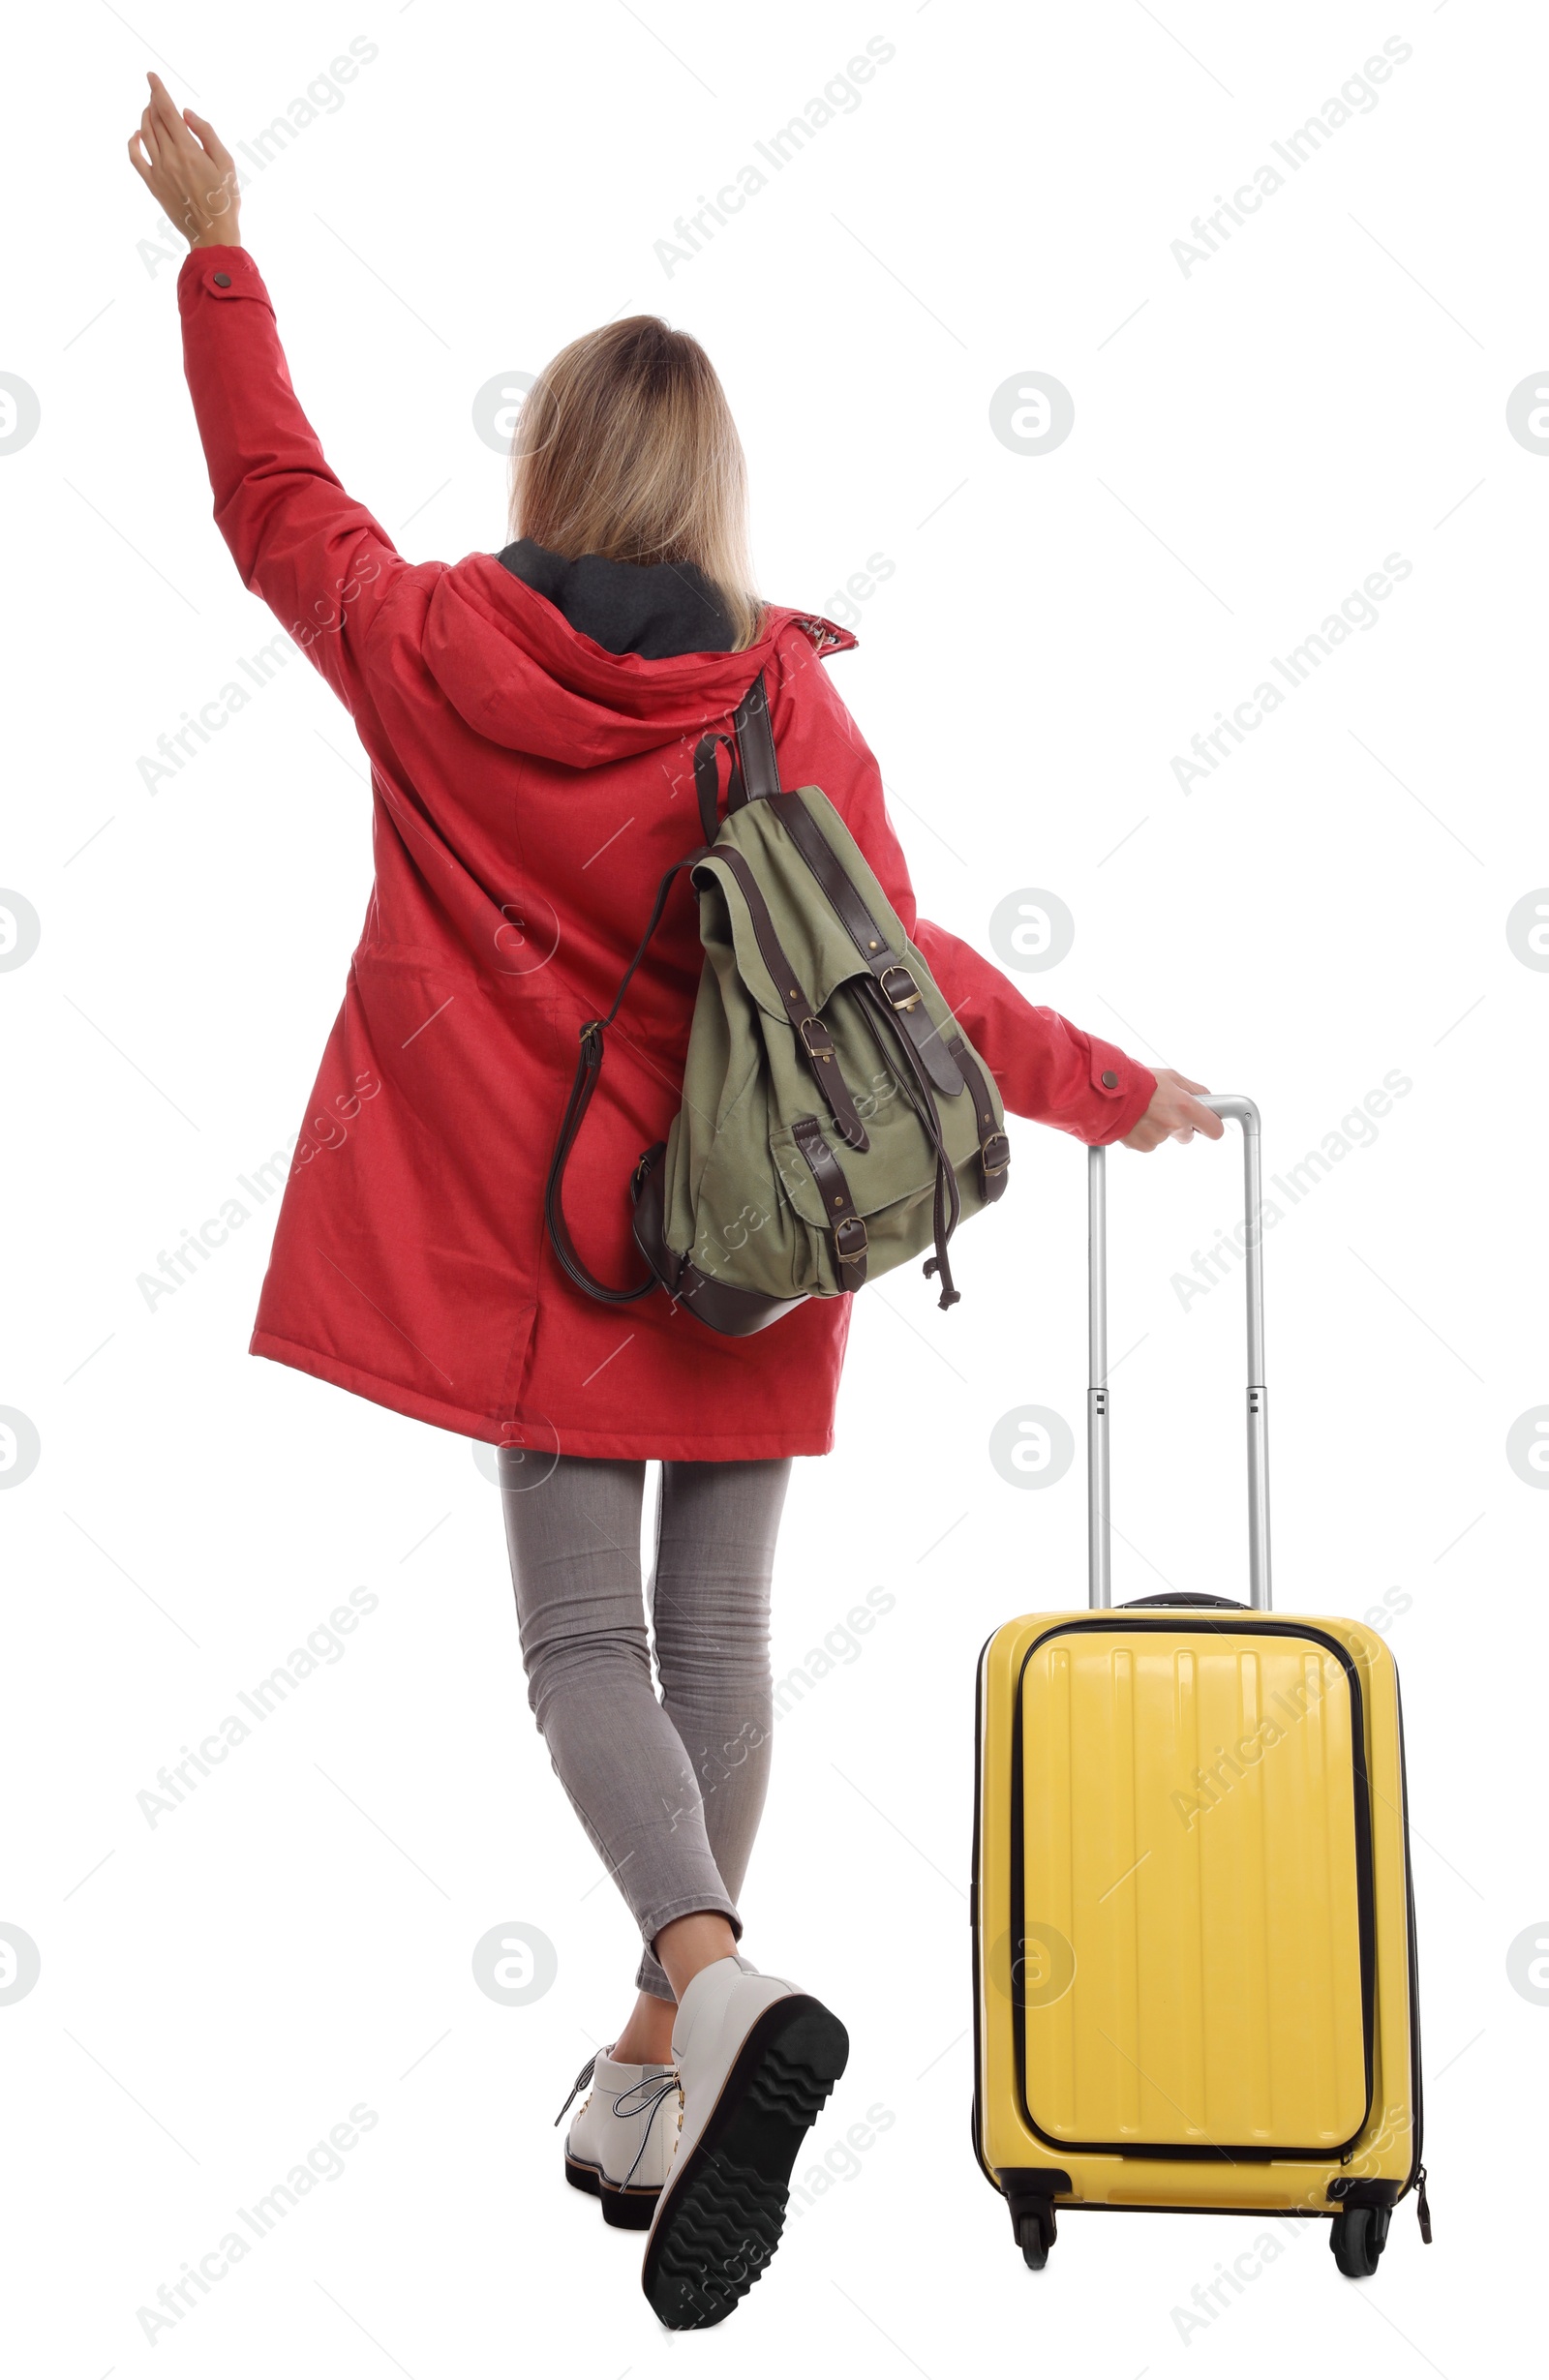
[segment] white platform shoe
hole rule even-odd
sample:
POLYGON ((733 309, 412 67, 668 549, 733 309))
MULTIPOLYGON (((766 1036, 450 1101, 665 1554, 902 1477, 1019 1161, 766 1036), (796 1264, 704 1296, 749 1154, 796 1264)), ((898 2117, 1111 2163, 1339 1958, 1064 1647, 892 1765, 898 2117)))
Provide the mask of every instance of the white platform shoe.
POLYGON ((579 2092, 589 2091, 566 2134, 563 2167, 568 2184, 599 2198, 603 2219, 615 2227, 644 2230, 650 2225, 677 2143, 683 2102, 675 2067, 619 2063, 601 2050, 584 2066, 555 2123, 560 2122, 579 2092))
POLYGON ((703 1968, 688 1984, 679 2007, 671 2043, 683 2100, 675 2150, 655 2208, 642 2269, 642 2289, 665 2327, 676 2330, 709 2327, 724 2319, 758 2279, 777 2246, 784 2220, 790 2174, 805 2135, 845 2067, 849 2045, 845 2027, 820 2003, 786 1979, 763 1974, 738 1953, 703 1968))

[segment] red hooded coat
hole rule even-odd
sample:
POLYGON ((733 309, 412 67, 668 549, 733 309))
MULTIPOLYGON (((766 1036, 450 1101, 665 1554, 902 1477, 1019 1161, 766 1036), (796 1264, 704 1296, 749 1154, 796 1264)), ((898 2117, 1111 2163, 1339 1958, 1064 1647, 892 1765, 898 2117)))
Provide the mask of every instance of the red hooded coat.
MULTIPOLYGON (((546 1243, 543 1183, 584 1021, 606 1010, 664 870, 699 840, 691 752, 707 727, 723 728, 759 669, 766 671, 784 782, 819 784, 843 817, 1012 1110, 1101 1144, 1123 1136, 1149 1105, 1155 1077, 1120 1051, 1029 1003, 988 963, 947 931, 918 918, 905 861, 888 820, 877 764, 818 662, 855 644, 848 632, 775 606, 751 648, 653 659, 604 649, 490 554, 411 565, 332 474, 292 390, 265 285, 244 248, 194 249, 178 276, 186 371, 214 492, 216 520, 247 587, 262 597, 349 710, 372 769, 375 889, 292 1159, 251 1350, 471 1438, 597 1457, 728 1460, 828 1452, 851 1300, 811 1301, 748 1341, 721 1340, 658 1291, 627 1308, 603 1307, 570 1285, 546 1243)), ((694 900, 682 889, 630 989, 566 1185, 566 1210, 580 1252, 603 1279, 638 1279, 627 1187, 634 1161, 675 1113, 701 955, 694 900)))

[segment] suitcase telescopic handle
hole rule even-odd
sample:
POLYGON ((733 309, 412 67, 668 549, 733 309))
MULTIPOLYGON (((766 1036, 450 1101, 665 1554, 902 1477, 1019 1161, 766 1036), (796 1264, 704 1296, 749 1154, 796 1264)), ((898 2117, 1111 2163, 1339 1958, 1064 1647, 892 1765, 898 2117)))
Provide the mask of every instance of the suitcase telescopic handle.
MULTIPOLYGON (((1255 1102, 1240 1094, 1202 1095, 1200 1102, 1224 1119, 1239 1123, 1243 1137, 1245 1191, 1244 1248, 1247 1316, 1247 1382, 1246 1402, 1250 1607, 1267 1611, 1271 1604, 1266 1391, 1264 1386, 1260 1160, 1260 1119, 1255 1102)), ((1093 1147, 1088 1154, 1089 1235, 1088 1529, 1090 1607, 1098 1610, 1111 1607, 1107 1315, 1106 1151, 1093 1147)))

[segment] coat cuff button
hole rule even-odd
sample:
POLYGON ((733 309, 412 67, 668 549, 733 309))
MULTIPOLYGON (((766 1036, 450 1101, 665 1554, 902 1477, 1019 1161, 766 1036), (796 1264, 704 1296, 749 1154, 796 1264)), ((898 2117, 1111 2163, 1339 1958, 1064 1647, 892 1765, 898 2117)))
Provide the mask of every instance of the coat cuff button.
POLYGON ((223 271, 218 271, 213 276, 214 286, 221 288, 228 288, 231 285, 231 275, 223 271))
POLYGON ((1117 1073, 1112 1069, 1105 1069, 1100 1078, 1103 1087, 1110 1090, 1116 1088, 1118 1083, 1117 1073))

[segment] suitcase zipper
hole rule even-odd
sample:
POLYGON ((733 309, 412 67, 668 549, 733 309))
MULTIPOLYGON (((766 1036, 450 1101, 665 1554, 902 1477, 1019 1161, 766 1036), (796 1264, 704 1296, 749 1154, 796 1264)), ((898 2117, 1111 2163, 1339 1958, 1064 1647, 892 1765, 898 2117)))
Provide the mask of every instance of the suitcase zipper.
POLYGON ((1401 1686, 1395 1668, 1394 1685, 1400 1755, 1402 1824, 1405 1850, 1412 2077, 1414 2110, 1415 2147, 1413 2166, 1408 2186, 1416 2192, 1416 2214, 1423 2244, 1432 2244, 1431 2216, 1426 2189, 1427 2171, 1423 2161, 1423 2078, 1421 2061, 1417 1954, 1417 1930, 1411 1853, 1406 1749, 1401 1686))
MULTIPOLYGON (((1247 1633, 1307 1638, 1334 1655, 1346 1673, 1361 1760, 1353 1767, 1355 1849, 1366 2100, 1361 2125, 1351 2140, 1330 2151, 1237 2144, 1203 2147, 1177 2141, 1149 2144, 1056 2141, 1041 2129, 1028 2099, 1023 2007, 1016 1962, 1013 1967, 1012 2005, 1017 2102, 1028 2128, 1041 2141, 1084 2155, 1149 2157, 1179 2160, 1226 2155, 1231 2160, 1291 2158, 1325 2162, 1336 2156, 1341 2167, 1352 2163, 1371 2115, 1374 2077, 1375 1934, 1372 1878, 1370 1793, 1365 1770, 1363 1702, 1354 1661, 1341 1642, 1308 1622, 1278 1619, 1253 1609, 1237 1624, 1247 1633)), ((1126 1620, 1121 1607, 1075 1616, 1047 1629, 1028 1645, 1017 1672, 1013 1715, 1011 1772, 1012 1930, 1014 1937, 1022 1925, 1022 1680, 1033 1656, 1048 1640, 1074 1630, 1173 1629, 1179 1633, 1220 1633, 1225 1623, 1198 1615, 1169 1623, 1151 1612, 1126 1620)), ((1411 1957, 1412 2012, 1413 2007, 1413 1961, 1411 1957)))

